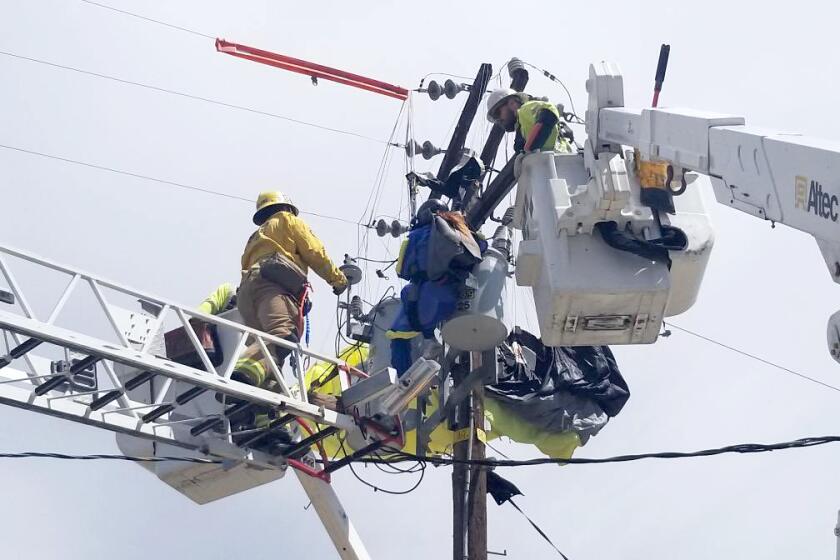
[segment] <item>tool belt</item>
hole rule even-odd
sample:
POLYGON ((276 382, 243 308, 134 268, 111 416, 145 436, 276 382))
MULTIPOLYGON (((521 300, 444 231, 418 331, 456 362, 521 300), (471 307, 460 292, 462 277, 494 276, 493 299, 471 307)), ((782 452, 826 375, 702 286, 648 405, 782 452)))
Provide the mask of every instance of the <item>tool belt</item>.
POLYGON ((303 295, 308 284, 306 275, 301 268, 290 259, 279 253, 276 253, 259 261, 258 268, 260 277, 279 286, 286 291, 298 301, 303 295))

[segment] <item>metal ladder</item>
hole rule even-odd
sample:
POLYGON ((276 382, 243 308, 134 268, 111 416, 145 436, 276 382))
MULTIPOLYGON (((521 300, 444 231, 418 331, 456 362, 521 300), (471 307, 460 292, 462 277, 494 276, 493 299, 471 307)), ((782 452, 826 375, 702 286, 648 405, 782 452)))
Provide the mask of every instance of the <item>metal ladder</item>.
POLYGON ((368 558, 359 538, 330 485, 327 461, 319 461, 308 449, 326 436, 356 427, 354 418, 307 402, 302 362, 326 362, 336 368, 343 387, 348 387, 353 369, 343 362, 217 316, 212 316, 16 249, 0 246, 0 272, 10 290, 0 301, 0 336, 6 343, 0 355, 0 403, 183 449, 210 459, 282 472, 293 465, 342 559, 368 558), (274 392, 230 380, 234 366, 248 344, 257 344, 279 392, 274 392), (255 448, 259 440, 276 429, 300 421, 319 427, 277 457, 255 448), (166 321, 184 329, 200 362, 198 367, 173 362, 159 349, 166 321), (67 283, 45 318, 38 318, 22 286, 41 288, 43 275, 64 275, 67 283), (234 441, 229 419, 252 406, 279 412, 272 424, 243 440, 234 441), (195 331, 194 321, 205 322, 234 344, 223 363, 214 366, 195 331), (86 315, 100 314, 110 329, 86 320, 68 329, 57 325, 69 300, 84 291, 96 301, 85 308, 86 315), (291 349, 292 380, 287 379, 269 348, 274 345, 291 349), (20 282, 11 269, 11 259, 28 262, 27 282, 20 282), (111 303, 105 293, 140 304, 134 312, 111 303), (237 403, 230 406, 218 405, 217 400, 237 403))

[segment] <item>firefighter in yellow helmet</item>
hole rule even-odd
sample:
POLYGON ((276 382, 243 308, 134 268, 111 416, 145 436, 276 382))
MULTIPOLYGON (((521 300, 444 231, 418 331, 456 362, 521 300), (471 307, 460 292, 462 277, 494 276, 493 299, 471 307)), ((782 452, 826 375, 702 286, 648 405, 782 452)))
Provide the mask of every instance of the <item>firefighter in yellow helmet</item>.
POLYGON ((571 145, 567 137, 571 137, 571 131, 565 123, 557 107, 550 102, 532 99, 529 95, 509 88, 502 88, 492 92, 487 101, 488 110, 487 117, 490 122, 498 124, 508 132, 516 132, 514 147, 517 152, 543 151, 571 152, 571 145))
MULTIPOLYGON (((339 294, 346 289, 347 279, 328 256, 322 243, 300 217, 298 208, 282 192, 263 192, 258 197, 253 221, 259 227, 248 240, 241 261, 242 279, 237 298, 237 305, 245 325, 298 344, 308 284, 307 273, 310 268, 332 286, 334 293, 339 294)), ((259 346, 255 343, 246 348, 236 366, 231 379, 257 386, 263 385, 267 380, 268 366, 263 362, 259 346)), ((280 367, 290 352, 288 348, 271 348, 280 367)))

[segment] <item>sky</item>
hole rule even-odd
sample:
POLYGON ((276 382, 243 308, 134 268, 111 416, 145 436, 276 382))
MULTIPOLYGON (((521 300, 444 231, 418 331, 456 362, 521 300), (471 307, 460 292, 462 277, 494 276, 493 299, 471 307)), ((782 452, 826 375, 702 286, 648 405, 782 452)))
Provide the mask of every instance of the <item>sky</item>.
MULTIPOLYGON (((359 222, 371 194, 378 192, 374 216, 405 216, 404 162, 400 151, 387 146, 401 102, 324 81, 315 88, 307 78, 215 53, 212 39, 143 21, 77 0, 0 0, 0 196, 0 244, 29 251, 185 304, 196 304, 221 281, 237 281, 240 252, 252 228, 252 199, 262 190, 283 189, 304 210, 347 220, 305 216, 335 259, 360 253, 359 222), (349 135, 10 57, 10 53, 248 107, 369 137, 349 135), (218 196, 23 153, 21 148, 241 197, 218 196)), ((110 5, 206 34, 285 53, 412 88, 429 72, 473 77, 480 63, 492 62, 495 73, 512 55, 550 71, 565 82, 582 113, 589 63, 612 60, 623 70, 626 106, 648 104, 660 42, 671 44, 671 61, 660 103, 744 115, 748 124, 824 138, 837 138, 835 50, 837 9, 824 2, 627 2, 516 4, 508 2, 327 2, 319 3, 103 0, 110 5)), ((840 445, 768 454, 604 465, 519 467, 501 472, 525 493, 517 502, 571 558, 830 558, 840 494, 836 484, 840 445)), ((134 464, 0 459, 0 485, 6 506, 0 512, 3 558, 225 558, 334 557, 333 548, 293 476, 204 506, 197 506, 134 464)), ((633 394, 624 411, 580 451, 581 458, 649 451, 701 449, 743 442, 771 442, 838 433, 838 392, 675 330, 672 336, 649 346, 613 348, 633 394)), ((711 203, 716 242, 698 302, 674 323, 835 386, 840 376, 825 347, 825 322, 836 309, 836 291, 812 237, 711 203)), ((401 497, 375 493, 342 471, 333 482, 373 558, 424 559, 451 555, 450 468, 429 468, 419 490, 401 497)), ((0 452, 116 453, 113 434, 5 407, 0 410, 0 452)), ((554 553, 512 508, 489 504, 489 547, 515 558, 551 558, 554 553)), ((466 96, 434 102, 419 94, 413 104, 414 139, 445 145, 466 96)), ((335 336, 333 298, 321 280, 317 280, 312 347, 329 352, 335 336)), ((359 469, 361 475, 388 489, 408 489, 415 480, 359 469)), ((564 90, 533 72, 529 92, 565 102, 564 90)), ((370 258, 389 258, 397 243, 372 237, 366 245, 370 258)), ((533 447, 501 442, 497 449, 517 459, 538 456, 533 447)), ((521 325, 535 322, 524 291, 514 313, 521 325)), ((479 113, 469 143, 479 148, 488 126, 479 113)), ((377 299, 390 283, 370 277, 366 295, 377 299)), ((435 170, 440 160, 416 163, 420 170, 435 170)), ((405 140, 405 118, 395 140, 405 140)))

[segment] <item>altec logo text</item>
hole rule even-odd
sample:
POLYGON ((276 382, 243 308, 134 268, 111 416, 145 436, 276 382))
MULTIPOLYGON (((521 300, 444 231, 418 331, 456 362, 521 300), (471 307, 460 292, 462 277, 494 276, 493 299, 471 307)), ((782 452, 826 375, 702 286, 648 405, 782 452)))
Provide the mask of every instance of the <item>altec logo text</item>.
POLYGON ((838 214, 838 205, 840 205, 840 200, 837 196, 823 191, 823 187, 821 183, 803 176, 796 176, 795 181, 795 207, 800 208, 808 212, 812 212, 819 217, 836 222, 840 219, 840 214, 838 214))

